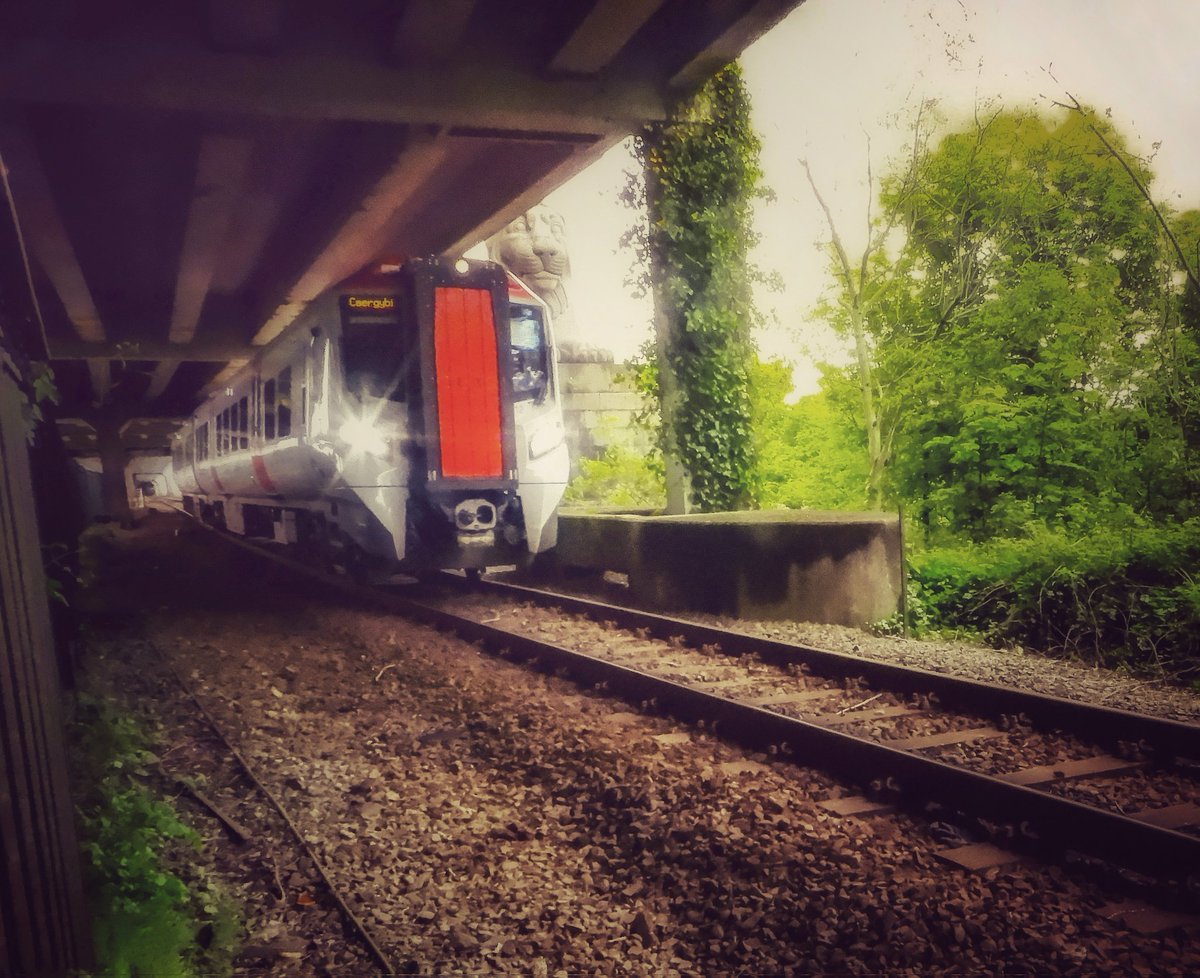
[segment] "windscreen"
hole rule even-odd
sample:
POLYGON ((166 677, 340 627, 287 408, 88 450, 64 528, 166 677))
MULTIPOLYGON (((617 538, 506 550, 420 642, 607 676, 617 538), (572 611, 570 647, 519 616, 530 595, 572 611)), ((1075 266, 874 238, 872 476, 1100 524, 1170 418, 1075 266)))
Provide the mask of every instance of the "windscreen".
POLYGON ((411 347, 410 333, 400 321, 397 312, 398 300, 393 296, 365 296, 349 295, 342 297, 342 360, 347 389, 356 396, 386 397, 400 402, 407 398, 406 375, 411 347))
POLYGON ((510 331, 513 395, 515 400, 528 399, 539 401, 545 396, 548 387, 549 366, 545 328, 541 308, 512 301, 510 305, 510 331))

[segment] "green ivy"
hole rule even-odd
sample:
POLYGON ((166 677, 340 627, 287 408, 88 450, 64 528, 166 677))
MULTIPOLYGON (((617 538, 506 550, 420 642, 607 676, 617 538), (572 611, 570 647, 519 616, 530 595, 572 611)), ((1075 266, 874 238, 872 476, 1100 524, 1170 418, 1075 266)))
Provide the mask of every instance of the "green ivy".
MULTIPOLYGON (((653 291, 666 360, 678 390, 672 407, 664 406, 661 433, 665 450, 678 457, 689 474, 693 503, 701 512, 744 508, 752 503, 754 460, 749 366, 754 351, 750 335, 756 317, 750 289, 756 275, 748 256, 756 239, 752 229, 752 202, 761 195, 760 142, 750 123, 750 104, 739 67, 735 63, 714 76, 696 96, 680 106, 669 121, 647 127, 634 143, 645 181, 626 189, 627 203, 645 202, 649 224, 632 242, 649 273, 642 287, 653 291)), ((638 374, 645 390, 664 400, 661 370, 645 366, 638 374)))

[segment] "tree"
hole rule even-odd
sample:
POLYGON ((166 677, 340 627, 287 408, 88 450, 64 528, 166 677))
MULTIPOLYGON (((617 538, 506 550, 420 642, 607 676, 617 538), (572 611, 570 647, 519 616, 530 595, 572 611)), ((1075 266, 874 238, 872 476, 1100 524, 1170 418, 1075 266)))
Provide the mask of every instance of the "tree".
POLYGON ((1135 477, 1150 510, 1168 512, 1182 519, 1196 515, 1200 498, 1200 290, 1188 269, 1200 268, 1200 211, 1192 210, 1178 215, 1164 214, 1171 229, 1172 242, 1161 268, 1160 303, 1154 328, 1148 332, 1145 342, 1147 360, 1154 365, 1139 380, 1138 392, 1143 413, 1146 449, 1142 452, 1135 477))
POLYGON ((868 466, 856 414, 841 411, 824 392, 799 398, 794 404, 786 401, 792 389, 791 370, 779 361, 755 362, 752 367, 752 398, 756 464, 756 493, 763 508, 781 506, 794 509, 863 509, 868 466))
POLYGON ((641 192, 648 218, 644 239, 635 243, 648 268, 648 287, 654 298, 656 339, 652 368, 641 375, 650 380, 660 406, 664 455, 667 461, 668 511, 681 512, 688 508, 684 483, 696 508, 705 511, 741 508, 752 502, 753 450, 748 366, 753 350, 750 334, 755 317, 751 294, 752 270, 748 256, 755 239, 751 227, 751 202, 760 194, 759 140, 751 128, 748 99, 739 67, 733 64, 712 78, 696 96, 679 106, 667 122, 646 127, 634 143, 645 176, 641 192))
MULTIPOLYGON (((883 207, 898 210, 906 231, 904 250, 910 318, 876 323, 877 344, 907 368, 914 343, 923 350, 923 369, 908 374, 906 414, 896 476, 903 495, 918 501, 928 526, 964 530, 977 539, 1018 530, 1030 521, 1061 521, 1114 504, 1125 496, 1122 484, 1142 439, 1128 435, 1144 365, 1141 348, 1153 318, 1160 253, 1154 214, 1133 183, 1078 117, 997 110, 964 130, 946 135, 921 162, 914 181, 910 173, 884 181, 883 207)), ((1115 144, 1123 142, 1111 126, 1106 136, 1115 144)))
MULTIPOLYGON (((867 497, 869 507, 874 510, 882 509, 884 470, 891 460, 895 413, 885 422, 886 411, 875 367, 875 354, 867 322, 888 298, 888 279, 892 270, 885 258, 885 248, 899 217, 900 209, 893 205, 880 220, 874 220, 868 206, 867 223, 867 242, 857 263, 851 262, 832 214, 820 192, 807 160, 800 159, 813 194, 824 214, 830 231, 834 274, 842 288, 837 309, 826 310, 831 322, 852 338, 855 352, 855 365, 863 426, 866 432, 868 464, 867 497)), ((910 161, 907 176, 909 186, 925 148, 923 122, 930 103, 922 103, 915 117, 910 161)), ((874 194, 868 141, 868 195, 874 194)))
MULTIPOLYGON (((912 502, 930 532, 966 533, 977 539, 1020 531, 1028 524, 1088 521, 1118 510, 1154 514, 1182 483, 1177 434, 1171 434, 1165 405, 1172 397, 1181 416, 1200 417, 1183 398, 1185 373, 1162 370, 1156 345, 1173 344, 1182 365, 1188 334, 1181 324, 1187 291, 1171 284, 1158 217, 1144 190, 1152 178, 1148 166, 1129 155, 1119 133, 1090 114, 1067 112, 1054 115, 1000 109, 976 114, 969 124, 916 148, 881 181, 880 214, 861 262, 852 268, 831 226, 841 296, 829 315, 851 333, 859 326, 858 398, 864 377, 871 378, 881 435, 869 451, 875 463, 893 460, 890 489, 912 502), (881 234, 896 229, 891 248, 881 234)), ((847 393, 836 385, 826 388, 835 402, 847 393)))

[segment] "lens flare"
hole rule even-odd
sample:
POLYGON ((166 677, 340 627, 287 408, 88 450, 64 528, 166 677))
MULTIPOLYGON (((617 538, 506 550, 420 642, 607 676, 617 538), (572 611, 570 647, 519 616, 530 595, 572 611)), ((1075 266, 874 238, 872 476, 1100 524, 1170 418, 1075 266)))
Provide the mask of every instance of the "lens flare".
POLYGON ((342 425, 339 433, 342 440, 346 442, 351 452, 359 452, 381 457, 387 455, 387 443, 384 437, 372 423, 365 419, 356 417, 348 420, 342 425))

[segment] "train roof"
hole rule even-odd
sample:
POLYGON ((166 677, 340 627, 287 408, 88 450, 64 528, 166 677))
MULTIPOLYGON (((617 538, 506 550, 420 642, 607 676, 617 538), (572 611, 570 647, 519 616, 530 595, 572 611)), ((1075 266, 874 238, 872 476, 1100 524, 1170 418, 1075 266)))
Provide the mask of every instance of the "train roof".
MULTIPOLYGON (((411 259, 382 261, 366 268, 345 279, 329 291, 334 292, 381 290, 387 290, 392 287, 394 278, 411 259)), ((510 300, 545 305, 539 296, 516 275, 505 269, 510 300)))

